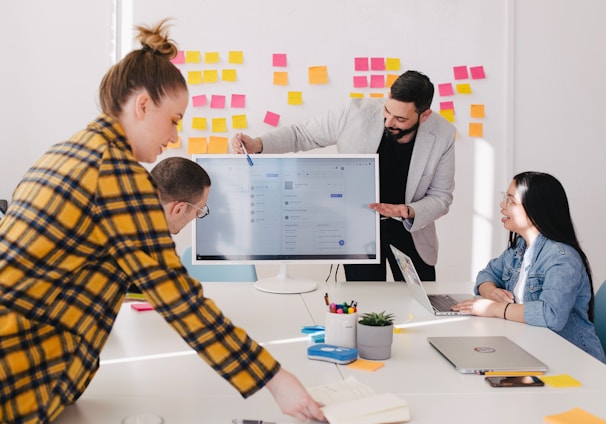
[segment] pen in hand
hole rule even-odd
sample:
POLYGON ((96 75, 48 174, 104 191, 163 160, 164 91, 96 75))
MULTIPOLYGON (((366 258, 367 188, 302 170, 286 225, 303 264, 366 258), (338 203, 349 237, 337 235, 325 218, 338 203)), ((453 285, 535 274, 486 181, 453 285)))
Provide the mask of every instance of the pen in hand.
POLYGON ((246 148, 244 143, 240 137, 240 140, 241 146, 248 162, 250 166, 253 166, 254 164, 246 148))

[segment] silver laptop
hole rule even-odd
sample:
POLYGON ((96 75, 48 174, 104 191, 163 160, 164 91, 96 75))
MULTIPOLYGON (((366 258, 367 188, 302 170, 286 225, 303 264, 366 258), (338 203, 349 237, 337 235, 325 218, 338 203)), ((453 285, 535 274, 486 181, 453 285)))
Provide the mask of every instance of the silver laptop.
POLYGON ((465 315, 469 314, 456 311, 452 311, 450 307, 464 300, 472 298, 473 294, 427 294, 424 288, 412 261, 408 256, 392 245, 389 245, 395 257, 401 271, 412 292, 414 298, 423 306, 428 310, 438 316, 465 315))
POLYGON ((488 372, 497 372, 501 373, 514 372, 546 372, 549 367, 528 352, 506 337, 502 336, 468 336, 460 336, 458 337, 427 337, 428 342, 454 366, 457 371, 468 374, 484 374, 488 372))

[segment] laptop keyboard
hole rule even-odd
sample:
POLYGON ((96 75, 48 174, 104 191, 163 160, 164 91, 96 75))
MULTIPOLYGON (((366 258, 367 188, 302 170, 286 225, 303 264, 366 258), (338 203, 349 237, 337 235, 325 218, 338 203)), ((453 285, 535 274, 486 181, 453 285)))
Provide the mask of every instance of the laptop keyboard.
POLYGON ((450 311, 452 306, 458 303, 455 299, 448 295, 433 294, 435 295, 429 295, 429 297, 433 307, 440 311, 450 311))

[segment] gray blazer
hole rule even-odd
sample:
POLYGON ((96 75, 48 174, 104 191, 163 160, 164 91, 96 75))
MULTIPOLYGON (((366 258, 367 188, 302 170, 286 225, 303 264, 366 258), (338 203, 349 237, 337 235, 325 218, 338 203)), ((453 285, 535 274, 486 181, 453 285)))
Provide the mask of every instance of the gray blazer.
MULTIPOLYGON (((447 213, 453 199, 455 162, 454 147, 456 128, 438 114, 432 113, 425 122, 421 123, 416 138, 406 187, 405 202, 415 210, 415 219, 402 221, 405 228, 411 232, 414 244, 421 258, 429 265, 437 264, 438 248, 435 221, 447 213)), ((344 153, 376 153, 384 130, 383 108, 385 99, 361 99, 357 98, 349 101, 343 108, 334 110, 303 123, 280 128, 261 136, 264 153, 279 153, 304 151, 336 144, 338 151, 344 153)))

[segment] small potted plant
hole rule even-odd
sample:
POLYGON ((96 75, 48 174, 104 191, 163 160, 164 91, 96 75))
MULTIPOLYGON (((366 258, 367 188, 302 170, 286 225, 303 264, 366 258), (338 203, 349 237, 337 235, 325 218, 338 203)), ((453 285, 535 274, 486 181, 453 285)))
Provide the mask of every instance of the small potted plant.
POLYGON ((393 341, 393 337, 394 325, 393 327, 394 314, 383 311, 379 313, 375 312, 366 313, 362 314, 360 319, 357 324, 357 339, 358 353, 361 358, 372 360, 382 360, 391 358, 391 346, 393 341))

